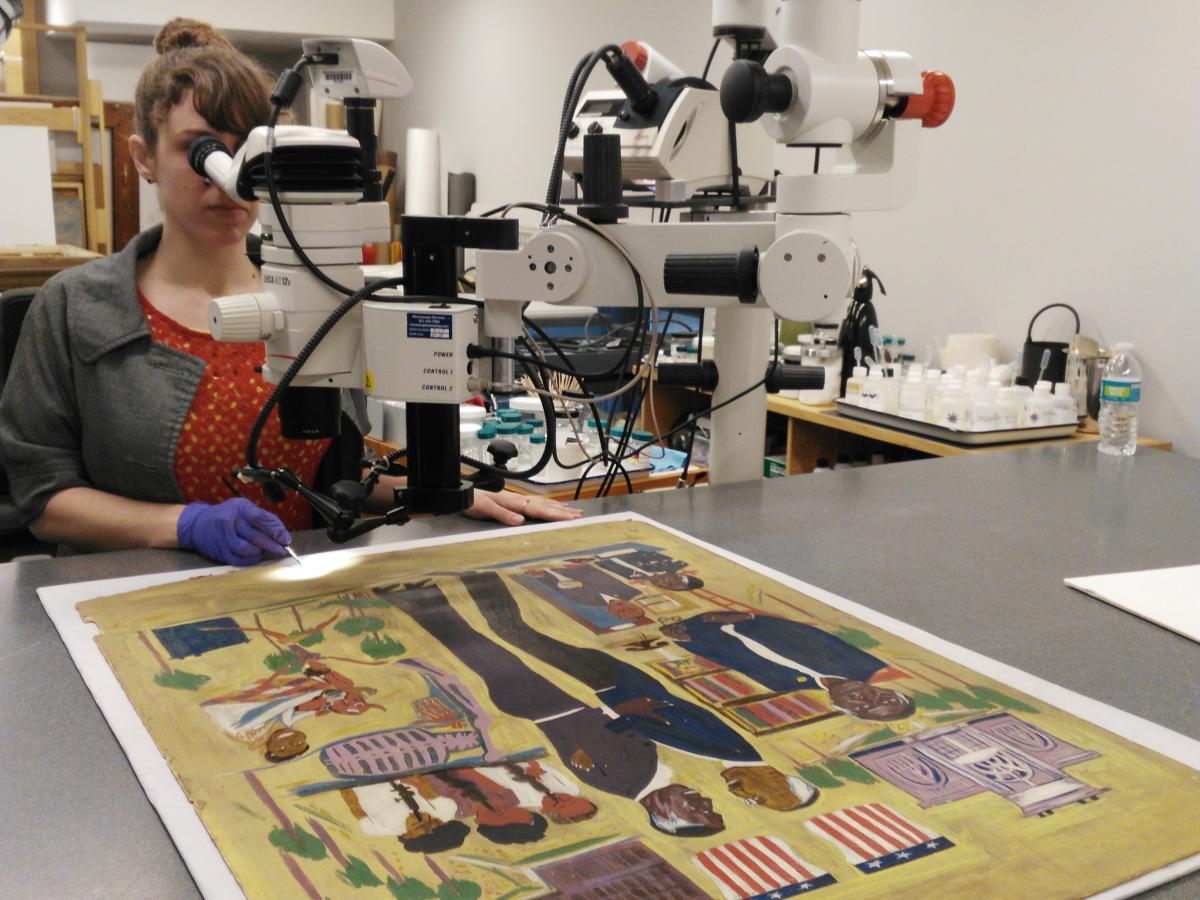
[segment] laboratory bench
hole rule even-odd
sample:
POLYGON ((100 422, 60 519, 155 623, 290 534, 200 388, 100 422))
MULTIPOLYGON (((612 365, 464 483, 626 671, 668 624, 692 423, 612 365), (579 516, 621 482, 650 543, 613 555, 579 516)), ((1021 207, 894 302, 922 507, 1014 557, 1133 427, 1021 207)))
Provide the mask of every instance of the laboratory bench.
MULTIPOLYGON (((768 434, 777 438, 784 450, 787 475, 810 473, 821 458, 833 462, 841 455, 862 458, 881 453, 890 461, 969 455, 1019 449, 1044 445, 1092 444, 1098 440, 1098 434, 1079 432, 1063 437, 979 446, 957 444, 841 415, 834 404, 812 405, 770 393, 766 399, 768 415, 768 434)), ((685 415, 697 409, 697 395, 693 390, 655 385, 652 414, 649 399, 642 401, 641 426, 657 435, 669 429, 685 415)), ((1139 448, 1172 450, 1172 442, 1142 435, 1138 440, 1139 448)))
MULTIPOLYGON (((1200 740, 1200 645, 1065 587, 1063 577, 1194 564, 1200 541, 1200 461, 1171 453, 1141 453, 1127 459, 1100 455, 1093 444, 1076 442, 1014 451, 927 459, 901 465, 848 469, 817 478, 792 478, 592 500, 580 505, 589 514, 632 510, 953 642, 1200 740)), ((164 898, 197 896, 192 880, 36 596, 37 586, 202 567, 204 560, 183 551, 130 551, 0 564, 3 603, 0 636, 3 774, 0 787, 0 895, 9 898, 91 895, 164 898)), ((498 527, 453 516, 382 528, 353 542, 363 546, 498 527)), ((1155 897, 1185 898, 1200 895, 1200 875, 1191 875, 1150 892, 1155 897)), ((303 555, 330 547, 322 532, 296 534, 295 546, 303 555)))

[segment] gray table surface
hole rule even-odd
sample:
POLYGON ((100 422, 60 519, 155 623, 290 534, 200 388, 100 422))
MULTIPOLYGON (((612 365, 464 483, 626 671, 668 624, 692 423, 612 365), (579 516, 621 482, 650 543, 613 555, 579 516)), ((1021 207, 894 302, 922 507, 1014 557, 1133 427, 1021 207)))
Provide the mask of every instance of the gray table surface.
MULTIPOLYGON (((590 501, 582 505, 590 515, 629 509, 1066 687, 1200 740, 1200 645, 1064 587, 1063 577, 1200 563, 1200 460, 1145 449, 1131 460, 1099 456, 1092 445, 1044 448, 896 464, 745 484, 590 501)), ((35 595, 38 586, 205 566, 197 556, 175 551, 132 551, 48 560, 19 561, 0 566, 0 727, 0 897, 196 897, 197 889, 35 595)), ((472 531, 484 526, 455 517, 378 530, 357 543, 373 544, 472 531)), ((1200 896, 1200 877, 1191 876, 1153 891, 1155 897, 1200 896)), ((295 537, 301 553, 328 547, 320 532, 295 537)))

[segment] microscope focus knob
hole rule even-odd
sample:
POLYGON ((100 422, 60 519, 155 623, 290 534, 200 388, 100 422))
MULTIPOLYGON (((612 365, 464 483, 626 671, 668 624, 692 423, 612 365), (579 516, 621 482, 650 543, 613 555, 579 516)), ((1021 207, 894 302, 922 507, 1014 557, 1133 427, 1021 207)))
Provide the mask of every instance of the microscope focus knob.
POLYGON ((712 296, 734 296, 744 303, 754 303, 758 293, 758 275, 759 253, 755 246, 749 245, 735 253, 668 254, 664 259, 663 279, 666 292, 670 294, 690 294, 712 296))
POLYGON ((208 323, 213 336, 217 341, 232 342, 253 342, 266 339, 284 326, 283 315, 274 296, 263 293, 251 293, 211 299, 208 308, 208 323))
POLYGON ((793 89, 791 79, 785 74, 769 75, 760 63, 749 60, 738 60, 731 65, 723 77, 720 88, 720 100, 723 113, 731 122, 744 123, 755 121, 765 113, 780 113, 786 111, 792 103, 793 89))
POLYGON ((924 128, 935 128, 947 121, 951 114, 955 103, 955 86, 949 75, 939 71, 923 71, 923 94, 908 97, 904 109, 897 118, 906 119, 919 118, 924 128))

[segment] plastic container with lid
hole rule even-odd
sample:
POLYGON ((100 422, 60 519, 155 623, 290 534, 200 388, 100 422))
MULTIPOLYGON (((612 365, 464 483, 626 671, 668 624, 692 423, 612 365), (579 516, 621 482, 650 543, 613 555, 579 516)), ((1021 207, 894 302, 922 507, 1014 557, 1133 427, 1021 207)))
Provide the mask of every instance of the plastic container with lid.
POLYGON ((851 375, 847 380, 846 384, 845 401, 857 404, 861 404, 861 392, 863 383, 866 379, 867 375, 867 369, 863 366, 854 366, 851 375))
POLYGON ((496 428, 485 426, 477 429, 474 436, 473 452, 472 455, 476 458, 482 461, 490 464, 493 460, 487 451, 488 443, 497 437, 497 433, 496 428))
POLYGON ((1019 424, 1022 405, 1023 401, 1019 390, 1013 387, 1001 387, 998 393, 996 402, 997 410, 997 427, 1003 429, 1017 428, 1019 424))
POLYGON ((878 367, 873 367, 862 384, 860 405, 864 408, 882 412, 884 408, 884 380, 882 370, 878 367))
POLYGON ((521 413, 522 417, 528 420, 543 415, 543 408, 541 399, 536 396, 515 396, 510 399, 508 408, 521 413))
POLYGON ((484 420, 487 415, 485 408, 474 404, 460 404, 459 409, 459 415, 460 423, 469 423, 478 426, 484 420))
POLYGON ((1054 424, 1054 401, 1051 393, 1052 383, 1048 381, 1043 380, 1037 382, 1032 394, 1026 394, 1020 420, 1021 427, 1042 427, 1047 425, 1054 424))
POLYGON ((998 406, 995 394, 987 386, 975 387, 973 392, 972 403, 969 410, 969 418, 972 430, 979 431, 990 431, 998 428, 998 406))
POLYGON ((967 403, 965 391, 961 382, 953 381, 943 388, 937 410, 938 418, 937 423, 944 427, 959 430, 964 430, 966 426, 965 422, 967 403))
POLYGON ((528 464, 526 467, 536 464, 541 458, 544 452, 546 444, 546 435, 543 433, 535 432, 529 436, 529 449, 528 464))
POLYGON ((883 385, 884 411, 889 414, 896 415, 899 413, 900 394, 902 383, 902 379, 894 374, 884 378, 883 385))
POLYGON ((925 412, 925 382, 920 372, 910 372, 905 379, 900 391, 899 404, 899 414, 908 418, 923 419, 925 412))
POLYGON ((1140 364, 1134 355, 1134 344, 1122 342, 1115 345, 1113 354, 1104 368, 1100 388, 1099 442, 1098 449, 1105 454, 1121 456, 1133 456, 1137 450, 1138 417, 1142 380, 1140 364))
POLYGON ((1072 424, 1078 424, 1078 411, 1075 399, 1071 394, 1068 385, 1064 382, 1058 382, 1053 385, 1053 420, 1055 424, 1065 425, 1072 424))
POLYGON ((779 391, 780 396, 792 397, 803 403, 818 405, 832 403, 837 396, 841 381, 842 355, 835 345, 819 340, 814 340, 808 343, 788 346, 783 352, 784 365, 798 365, 825 368, 825 381, 822 389, 786 390, 779 391))

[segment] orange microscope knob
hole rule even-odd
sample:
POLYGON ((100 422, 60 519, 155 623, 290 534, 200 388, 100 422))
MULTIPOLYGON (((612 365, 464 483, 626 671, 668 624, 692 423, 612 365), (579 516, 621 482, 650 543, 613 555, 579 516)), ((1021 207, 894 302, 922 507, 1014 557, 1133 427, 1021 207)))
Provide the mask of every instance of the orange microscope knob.
POLYGON ((903 119, 919 118, 924 128, 935 128, 947 121, 953 111, 955 100, 955 88, 951 77, 940 71, 923 71, 923 94, 909 96, 904 111, 897 117, 903 119))

